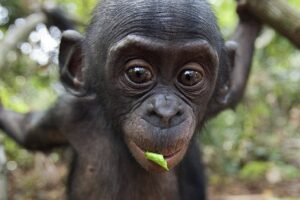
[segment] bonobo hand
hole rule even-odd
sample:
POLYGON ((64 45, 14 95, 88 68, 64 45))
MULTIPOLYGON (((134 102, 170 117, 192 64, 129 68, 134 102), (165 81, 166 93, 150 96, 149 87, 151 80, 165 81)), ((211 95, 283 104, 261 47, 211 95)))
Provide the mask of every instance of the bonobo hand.
POLYGON ((241 21, 257 21, 257 20, 251 13, 248 9, 247 2, 248 1, 238 0, 237 1, 237 12, 241 21))

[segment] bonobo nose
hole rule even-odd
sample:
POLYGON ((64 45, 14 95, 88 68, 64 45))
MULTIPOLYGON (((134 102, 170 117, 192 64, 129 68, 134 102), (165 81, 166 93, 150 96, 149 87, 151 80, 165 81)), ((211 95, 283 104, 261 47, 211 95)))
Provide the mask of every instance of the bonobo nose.
POLYGON ((148 121, 154 125, 162 128, 166 128, 170 127, 175 126, 183 121, 183 111, 182 106, 178 98, 172 95, 165 95, 161 94, 153 97, 150 101, 147 111, 147 121, 148 121))

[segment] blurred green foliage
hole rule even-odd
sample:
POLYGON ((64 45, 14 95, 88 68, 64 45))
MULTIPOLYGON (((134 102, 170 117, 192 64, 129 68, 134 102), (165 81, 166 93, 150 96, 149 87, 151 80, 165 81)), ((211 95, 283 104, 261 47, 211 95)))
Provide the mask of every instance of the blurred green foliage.
MULTIPOLYGON (((252 181, 264 180, 276 169, 280 174, 281 180, 300 179, 300 171, 295 157, 286 155, 293 150, 289 145, 289 141, 300 140, 300 52, 284 38, 269 28, 265 28, 256 44, 257 49, 253 63, 253 67, 244 101, 233 111, 229 110, 224 112, 216 118, 208 123, 200 138, 202 143, 205 161, 208 166, 211 179, 213 183, 218 183, 227 178, 231 178, 252 181)), ((7 108, 22 112, 33 110, 44 109, 56 99, 58 93, 55 89, 58 83, 57 76, 57 66, 51 63, 44 66, 40 66, 18 50, 9 54, 10 60, 9 65, 0 71, 0 99, 7 108)), ((224 38, 229 39, 233 32, 238 19, 235 13, 235 0, 210 0, 216 13, 224 38)), ((92 9, 96 0, 54 0, 69 14, 84 23, 88 23, 92 9)), ((13 23, 16 18, 23 17, 34 10, 29 6, 28 2, 36 2, 41 3, 45 1, 23 0, 2 0, 0 4, 10 10, 10 21, 0 28, 4 35, 9 24, 13 23)), ((12 140, 5 138, 4 143, 9 160, 15 161, 22 166, 28 166, 33 159, 28 152, 18 147, 12 140)), ((300 0, 288 0, 292 5, 300 11, 300 0)), ((300 149, 294 150, 300 152, 300 149)))
MULTIPOLYGON (((218 181, 222 181, 226 177, 246 179, 250 181, 254 181, 265 180, 274 167, 280 168, 279 172, 282 180, 299 179, 300 175, 299 165, 295 165, 299 158, 291 158, 285 155, 290 153, 292 148, 288 146, 289 140, 300 140, 300 52, 284 38, 276 33, 271 28, 265 28, 262 33, 256 44, 257 49, 255 55, 253 63, 252 71, 244 100, 234 111, 226 111, 216 118, 207 124, 205 133, 202 133, 201 140, 204 144, 204 154, 210 170, 211 175, 216 177, 211 180, 218 181)), ((226 38, 234 32, 234 26, 237 22, 237 18, 234 13, 234 1, 217 1, 211 0, 215 8, 223 32, 226 38)), ((300 2, 296 0, 288 2, 300 10, 300 2)), ((297 150, 300 151, 299 145, 297 150)))

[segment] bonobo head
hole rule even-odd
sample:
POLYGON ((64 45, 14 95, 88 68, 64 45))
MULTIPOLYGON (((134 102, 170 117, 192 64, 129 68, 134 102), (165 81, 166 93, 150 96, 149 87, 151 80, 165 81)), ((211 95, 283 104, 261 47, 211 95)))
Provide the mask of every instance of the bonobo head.
POLYGON ((64 33, 60 49, 61 80, 69 91, 78 96, 91 95, 95 96, 108 121, 112 123, 114 134, 121 134, 132 155, 143 168, 150 171, 163 171, 145 157, 143 152, 148 151, 163 154, 167 161, 169 168, 172 168, 181 161, 196 130, 201 127, 207 115, 216 103, 217 98, 220 102, 230 94, 224 91, 224 86, 228 87, 230 66, 226 48, 221 37, 213 14, 210 7, 206 1, 200 0, 102 0, 96 9, 85 38, 72 31, 64 33))

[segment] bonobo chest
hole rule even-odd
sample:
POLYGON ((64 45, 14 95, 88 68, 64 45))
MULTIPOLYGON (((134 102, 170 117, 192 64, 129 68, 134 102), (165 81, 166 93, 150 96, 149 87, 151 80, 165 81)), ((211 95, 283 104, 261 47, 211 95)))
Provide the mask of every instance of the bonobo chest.
MULTIPOLYGON (((184 159, 179 165, 168 172, 152 172, 145 169, 137 162, 123 141, 119 134, 111 132, 111 127, 107 124, 101 123, 102 118, 98 116, 98 120, 92 120, 89 117, 85 118, 81 118, 81 123, 71 123, 73 126, 65 126, 63 130, 75 152, 74 160, 69 178, 69 182, 67 192, 68 199, 73 200, 150 200, 158 199, 159 200, 204 200, 205 191, 203 173, 198 148, 198 144, 194 142, 191 143, 184 159), (88 130, 82 127, 89 127, 88 130)), ((93 114, 90 109, 88 114, 93 114)))
POLYGON ((73 178, 72 178, 69 190, 70 192, 68 196, 70 200, 142 200, 140 199, 147 200, 180 200, 179 195, 177 178, 174 172, 161 173, 157 174, 152 174, 139 167, 138 165, 134 166, 135 165, 130 166, 125 164, 120 158, 114 156, 114 163, 105 163, 101 158, 97 159, 95 158, 90 160, 80 156, 76 159, 77 165, 73 172, 73 178))

